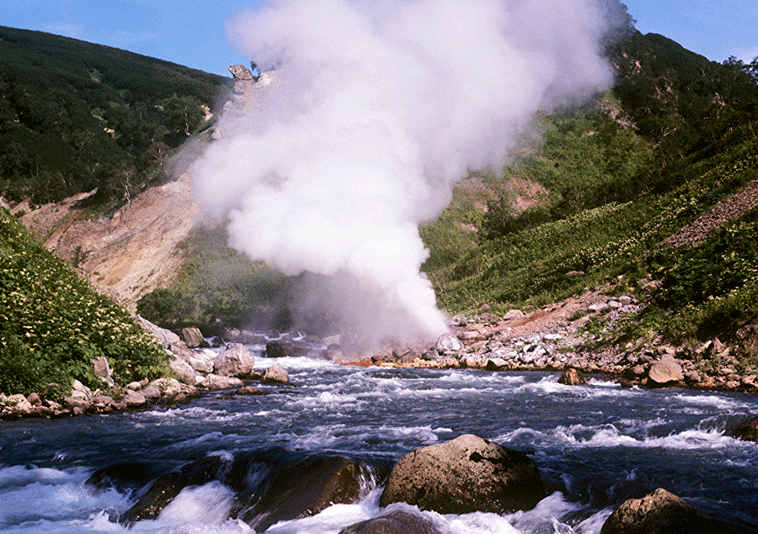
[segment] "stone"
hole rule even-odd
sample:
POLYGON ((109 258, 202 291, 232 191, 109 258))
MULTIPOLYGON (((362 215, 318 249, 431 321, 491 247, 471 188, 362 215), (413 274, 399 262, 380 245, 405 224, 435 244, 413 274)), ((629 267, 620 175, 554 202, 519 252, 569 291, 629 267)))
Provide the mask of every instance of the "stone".
POLYGON ((170 348, 171 344, 182 342, 178 335, 171 331, 160 327, 154 324, 140 316, 137 316, 139 324, 142 326, 145 331, 154 335, 164 348, 170 348))
POLYGON ((436 345, 436 349, 439 354, 457 353, 463 349, 463 345, 455 334, 449 333, 444 333, 438 339, 436 345))
POLYGON ((545 495, 545 489, 536 464, 523 454, 470 434, 466 434, 446 443, 420 448, 402 457, 392 469, 380 499, 380 505, 385 506, 397 502, 403 502, 443 514, 461 514, 479 511, 499 514, 533 508, 545 495))
POLYGON ((504 320, 509 321, 526 318, 526 316, 522 311, 514 309, 508 311, 503 317, 504 320))
POLYGON ((441 531, 429 520, 421 516, 401 511, 394 511, 384 515, 357 523, 341 530, 338 534, 441 534, 441 531))
POLYGON ((192 348, 196 348, 200 346, 205 343, 204 337, 201 332, 197 327, 186 327, 181 329, 180 334, 181 339, 183 340, 187 347, 192 348))
POLYGON ((575 386, 578 385, 586 385, 588 382, 586 378, 581 371, 573 368, 568 368, 559 379, 558 382, 565 385, 575 386))
POLYGON ((253 76, 252 72, 243 65, 231 65, 228 69, 230 73, 231 73, 235 80, 244 81, 253 81, 253 76))
POLYGON ((31 405, 35 406, 39 406, 42 402, 38 394, 36 393, 30 393, 32 394, 28 395, 27 400, 31 405))
POLYGON ((225 350, 218 354, 214 360, 214 374, 224 376, 246 377, 253 371, 254 357, 252 353, 244 345, 236 343, 228 344, 225 350))
POLYGON ((293 357, 303 357, 308 355, 307 348, 287 341, 277 341, 271 341, 266 344, 266 356, 270 358, 293 357))
POLYGON ((189 363, 180 359, 174 359, 170 361, 169 366, 179 380, 186 384, 194 385, 195 381, 196 373, 189 363))
POLYGON ((452 326, 461 327, 465 327, 468 325, 468 321, 465 315, 463 314, 458 314, 451 318, 451 324, 452 326))
POLYGON ((216 355, 215 353, 209 354, 203 352, 192 354, 192 356, 186 361, 197 373, 208 374, 212 373, 214 368, 214 359, 216 355))
POLYGON ((502 358, 497 357, 488 359, 486 365, 486 369, 490 371, 497 371, 507 367, 508 364, 507 361, 502 358))
POLYGON ((717 523, 710 520, 696 508, 677 496, 659 487, 654 492, 639 499, 628 499, 617 508, 608 518, 602 526, 601 534, 679 534, 721 532, 727 532, 731 530, 717 530, 717 523))
POLYGON ((115 383, 112 377, 112 370, 105 357, 101 356, 91 360, 92 365, 93 363, 95 375, 99 377, 103 382, 112 387, 115 383))
POLYGON ((210 390, 222 390, 242 387, 243 383, 241 379, 235 377, 221 376, 213 374, 210 374, 200 380, 198 384, 210 390))
POLYGON ((236 391, 235 394, 244 396, 248 395, 252 396, 261 395, 265 395, 266 393, 258 388, 253 386, 243 386, 236 391))
POLYGON ((729 433, 736 438, 748 441, 758 441, 758 417, 741 422, 732 428, 729 433))
MULTIPOLYGON (((361 498, 361 478, 367 474, 367 467, 359 461, 351 460, 338 456, 312 456, 301 459, 290 459, 277 461, 277 471, 266 483, 262 494, 253 494, 254 501, 242 505, 237 515, 258 532, 263 532, 270 526, 280 521, 295 519, 314 515, 334 504, 350 504, 361 498)), ((235 487, 234 481, 226 481, 231 487, 235 487)), ((255 464, 256 458, 251 458, 251 464, 255 464)), ((239 469, 238 476, 246 471, 239 469)))
POLYGON ((8 396, 5 400, 3 412, 7 412, 14 417, 22 417, 31 413, 33 409, 32 403, 22 394, 16 394, 8 396))
POLYGON ((140 406, 143 406, 147 404, 147 399, 145 395, 141 392, 132 390, 126 390, 122 400, 128 407, 132 408, 140 406))
POLYGON ((278 365, 272 365, 265 369, 262 380, 263 383, 289 383, 289 378, 288 373, 285 369, 278 365))
POLYGON ((648 373, 648 378, 657 385, 665 385, 680 382, 684 380, 683 370, 681 366, 670 354, 666 354, 658 361, 652 365, 648 373))

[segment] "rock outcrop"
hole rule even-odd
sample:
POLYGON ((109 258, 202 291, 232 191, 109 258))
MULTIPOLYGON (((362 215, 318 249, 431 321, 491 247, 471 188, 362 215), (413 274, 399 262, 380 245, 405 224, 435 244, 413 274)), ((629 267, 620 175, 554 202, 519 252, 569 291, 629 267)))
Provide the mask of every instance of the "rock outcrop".
POLYGON ((545 489, 536 464, 525 455, 468 433, 446 443, 418 449, 402 457, 392 470, 380 499, 382 507, 397 502, 404 502, 443 514, 452 513, 458 514, 478 511, 500 513, 533 508, 545 495, 545 489))

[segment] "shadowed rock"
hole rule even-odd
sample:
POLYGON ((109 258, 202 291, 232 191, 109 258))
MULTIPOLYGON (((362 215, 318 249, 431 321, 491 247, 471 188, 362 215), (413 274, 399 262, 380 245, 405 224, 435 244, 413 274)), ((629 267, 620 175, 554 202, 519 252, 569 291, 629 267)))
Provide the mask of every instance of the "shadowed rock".
POLYGON ((339 534, 440 534, 440 530, 430 521, 420 516, 405 512, 396 511, 388 514, 352 525, 340 531, 339 534))
POLYGON ((308 352, 307 348, 285 341, 271 341, 266 344, 266 355, 271 358, 290 357, 300 357, 307 356, 308 352))
POLYGON ((574 386, 577 385, 585 385, 588 383, 586 377, 579 371, 575 369, 571 368, 565 371, 558 381, 561 384, 574 386))
POLYGON ((748 441, 758 441, 758 417, 751 419, 740 423, 730 430, 731 435, 736 438, 748 441))
POLYGON ((629 499, 624 502, 608 517, 601 530, 601 534, 699 534, 723 532, 732 532, 727 525, 721 525, 705 516, 701 511, 665 489, 660 488, 651 493, 639 499, 629 499))
POLYGON ((544 485, 535 463, 523 454, 469 434, 461 436, 447 443, 422 448, 405 455, 392 470, 380 500, 380 505, 385 506, 397 502, 404 502, 444 514, 450 513, 459 514, 478 511, 500 513, 533 508, 545 495, 544 485))

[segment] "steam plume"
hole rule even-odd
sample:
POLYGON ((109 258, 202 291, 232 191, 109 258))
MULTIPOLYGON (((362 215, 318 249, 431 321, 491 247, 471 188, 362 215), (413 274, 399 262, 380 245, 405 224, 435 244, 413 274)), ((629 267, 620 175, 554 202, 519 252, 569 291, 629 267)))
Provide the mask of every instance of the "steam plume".
POLYGON ((445 316, 437 309, 431 285, 419 270, 427 255, 417 229, 419 223, 433 219, 450 201, 453 183, 471 169, 502 166, 536 111, 580 100, 610 84, 612 72, 602 57, 599 44, 607 28, 596 0, 281 0, 255 12, 244 12, 229 26, 232 39, 263 70, 276 68, 274 86, 258 90, 244 113, 227 113, 219 120, 224 136, 209 147, 194 169, 198 199, 215 215, 229 217, 230 245, 289 274, 308 272, 330 280, 321 295, 338 296, 341 315, 377 335, 438 335, 446 330, 445 316))

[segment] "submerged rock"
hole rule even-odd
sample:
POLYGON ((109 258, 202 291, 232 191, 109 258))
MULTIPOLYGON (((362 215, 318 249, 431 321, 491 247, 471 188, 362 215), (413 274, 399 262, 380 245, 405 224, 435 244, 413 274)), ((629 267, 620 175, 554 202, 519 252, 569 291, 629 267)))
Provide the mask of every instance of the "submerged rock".
POLYGON ((441 532, 432 522, 421 516, 399 511, 395 511, 382 516, 357 523, 341 530, 338 534, 440 534, 441 532))
POLYGON ((404 502, 444 514, 450 513, 459 514, 479 511, 501 513, 533 508, 545 495, 545 489, 536 464, 525 455, 468 433, 449 442, 418 449, 402 457, 392 470, 380 499, 380 505, 385 506, 397 502, 404 502))

